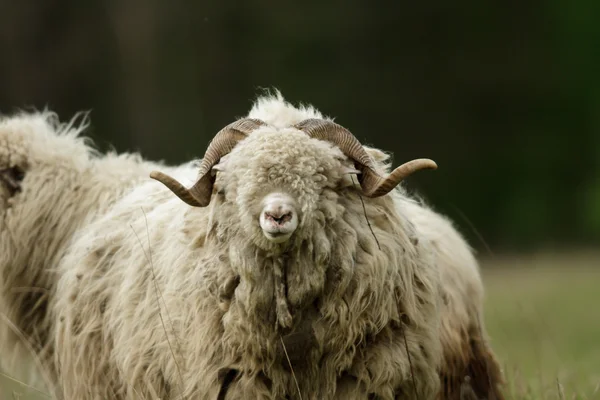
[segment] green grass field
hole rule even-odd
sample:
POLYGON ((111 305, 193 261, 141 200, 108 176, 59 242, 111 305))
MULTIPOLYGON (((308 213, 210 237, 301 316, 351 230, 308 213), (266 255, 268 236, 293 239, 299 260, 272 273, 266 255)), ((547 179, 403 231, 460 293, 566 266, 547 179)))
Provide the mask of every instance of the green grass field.
POLYGON ((501 360, 508 383, 507 394, 509 399, 600 399, 600 259, 598 255, 570 257, 545 255, 540 257, 484 262, 483 277, 487 292, 485 315, 487 327, 495 351, 501 360))
MULTIPOLYGON (((495 351, 500 359, 508 381, 507 398, 516 400, 533 399, 600 399, 600 255, 556 256, 545 255, 538 257, 524 257, 498 258, 482 262, 486 296, 485 314, 487 327, 495 351)), ((0 376, 0 399, 38 400, 44 397, 0 376)))

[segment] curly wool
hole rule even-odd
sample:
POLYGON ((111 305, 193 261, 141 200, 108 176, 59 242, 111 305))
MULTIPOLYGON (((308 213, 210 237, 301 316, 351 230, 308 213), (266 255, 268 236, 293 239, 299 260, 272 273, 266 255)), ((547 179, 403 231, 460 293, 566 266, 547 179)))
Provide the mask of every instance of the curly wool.
MULTIPOLYGON (((17 165, 13 154, 25 154, 26 173, 19 194, 3 193, 0 268, 0 308, 32 339, 59 398, 216 398, 228 370, 238 372, 228 389, 227 398, 291 399, 302 398, 365 399, 369 396, 429 399, 438 395, 448 362, 468 368, 470 354, 455 361, 469 337, 453 342, 479 316, 480 302, 469 299, 466 285, 480 294, 481 283, 469 249, 452 227, 435 214, 411 201, 401 189, 379 199, 361 199, 357 185, 343 171, 350 163, 337 148, 286 127, 308 117, 322 117, 313 107, 295 108, 277 95, 259 99, 249 115, 281 128, 260 127, 224 158, 225 170, 218 172, 212 201, 207 208, 189 208, 159 184, 145 178, 156 165, 130 155, 97 157, 77 135, 81 129, 52 125, 45 116, 27 116, 7 120, 12 130, 0 124, 1 162, 17 165), (279 246, 265 240, 256 221, 257 201, 274 187, 284 187, 299 201, 301 214, 298 231, 290 242, 279 246), (277 271, 285 271, 286 298, 294 322, 289 332, 278 328, 275 301, 277 271), (47 291, 38 308, 26 307, 32 301, 9 291, 18 284, 43 287, 47 291), (456 240, 447 242, 436 236, 435 227, 446 227, 456 240), (46 135, 50 143, 38 148, 35 142, 46 135), (281 342, 285 344, 294 372, 293 376, 281 342), (451 284, 443 280, 458 273, 451 284)), ((186 184, 192 183, 197 171, 189 164, 168 171, 186 184)), ((383 171, 387 169, 385 153, 367 147, 383 171)), ((0 329, 0 348, 17 340, 0 329)))

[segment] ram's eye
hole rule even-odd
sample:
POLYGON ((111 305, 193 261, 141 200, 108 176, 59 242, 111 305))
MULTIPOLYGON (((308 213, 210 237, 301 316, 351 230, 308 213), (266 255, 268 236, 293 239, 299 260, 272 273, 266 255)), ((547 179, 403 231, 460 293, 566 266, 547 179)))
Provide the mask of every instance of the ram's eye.
POLYGON ((24 171, 20 168, 15 166, 15 167, 0 170, 0 183, 4 184, 10 192, 11 195, 13 195, 21 190, 21 183, 24 178, 24 171))

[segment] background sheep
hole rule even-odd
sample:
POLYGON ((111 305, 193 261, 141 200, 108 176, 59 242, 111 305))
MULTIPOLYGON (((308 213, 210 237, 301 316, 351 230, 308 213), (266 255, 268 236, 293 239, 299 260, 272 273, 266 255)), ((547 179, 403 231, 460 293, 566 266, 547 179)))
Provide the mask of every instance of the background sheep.
MULTIPOLYGON (((86 120, 77 118, 67 124, 61 124, 53 113, 24 114, 0 119, 0 257, 0 310, 31 342, 39 358, 43 360, 45 367, 51 370, 54 348, 52 337, 56 321, 49 319, 47 312, 48 299, 54 297, 56 286, 55 268, 67 250, 69 242, 75 231, 103 213, 133 185, 146 179, 151 167, 140 162, 139 156, 107 154, 101 157, 78 136, 87 126, 86 120)), ((22 364, 22 360, 28 353, 12 328, 4 321, 0 324, 1 362, 5 365, 22 364)))
MULTIPOLYGON (((372 393, 387 399, 398 395, 433 398, 439 389, 438 374, 451 377, 446 387, 458 384, 445 362, 454 362, 448 348, 461 355, 467 337, 459 336, 479 318, 480 303, 470 305, 469 294, 482 292, 476 265, 464 243, 447 222, 408 200, 402 192, 363 201, 374 235, 365 222, 359 188, 347 174, 354 167, 337 147, 286 127, 321 115, 313 108, 294 108, 279 98, 260 98, 249 115, 281 130, 259 126, 219 164, 214 190, 201 194, 210 200, 208 208, 190 208, 154 182, 141 182, 157 166, 134 157, 93 158, 84 144, 64 134, 79 147, 64 155, 62 163, 35 161, 43 167, 37 176, 29 161, 23 162, 25 174, 18 191, 5 184, 4 232, 28 236, 35 220, 41 221, 35 203, 41 196, 50 209, 45 214, 69 224, 55 238, 56 225, 44 222, 38 237, 49 240, 10 246, 3 235, 8 257, 0 262, 3 274, 3 308, 37 343, 46 366, 52 370, 58 393, 67 398, 174 396, 178 394, 215 398, 229 370, 239 371, 227 394, 235 399, 241 392, 254 398, 298 395, 280 344, 282 336, 287 341, 300 391, 306 396, 347 398, 349 392, 361 399, 372 393), (262 211, 254 201, 274 183, 294 193, 297 229, 283 244, 269 239, 254 218, 262 211), (36 310, 34 318, 16 313, 24 305, 5 289, 15 286, 16 276, 26 276, 26 286, 43 286, 49 296, 40 301, 48 309, 36 310), (73 188, 83 185, 70 200, 61 198, 75 192, 60 184, 48 187, 41 184, 60 177, 53 169, 64 169, 73 188), (28 258, 11 257, 20 250, 37 248, 48 256, 32 264, 28 258), (437 225, 455 236, 446 242, 435 237, 437 225), (282 270, 286 272, 287 292, 278 294, 282 270), (32 220, 28 230, 16 230, 19 218, 32 220), (454 284, 442 281, 453 272, 461 273, 454 284), (293 346, 306 350, 305 358, 294 355, 293 346), (6 274, 19 261, 23 270, 6 274), (27 206, 28 213, 19 215, 13 209, 27 206), (459 337, 458 349, 451 341, 459 337)), ((188 184, 195 180, 196 169, 186 165, 178 170, 161 168, 188 184)), ((29 153, 32 139, 15 148, 29 153)), ((461 361, 468 368, 471 354, 461 361)), ((43 149, 53 152, 58 142, 43 149)))

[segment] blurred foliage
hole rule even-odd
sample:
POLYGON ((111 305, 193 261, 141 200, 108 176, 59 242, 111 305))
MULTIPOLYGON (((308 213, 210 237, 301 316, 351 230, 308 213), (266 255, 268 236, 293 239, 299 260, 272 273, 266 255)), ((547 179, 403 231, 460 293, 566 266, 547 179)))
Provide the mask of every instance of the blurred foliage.
POLYGON ((312 104, 355 133, 360 140, 395 153, 395 165, 410 158, 431 157, 441 166, 436 172, 421 172, 407 183, 457 222, 476 248, 481 246, 472 225, 494 250, 591 244, 600 239, 600 47, 600 3, 593 0, 421 2, 313 1, 274 4, 263 0, 220 2, 168 2, 133 0, 65 0, 0 2, 0 113, 11 113, 20 108, 48 106, 66 120, 79 110, 92 109, 92 136, 103 150, 113 145, 120 151, 140 151, 144 156, 174 163, 201 156, 212 135, 236 117, 244 115, 261 88, 279 88, 288 100, 312 104))

